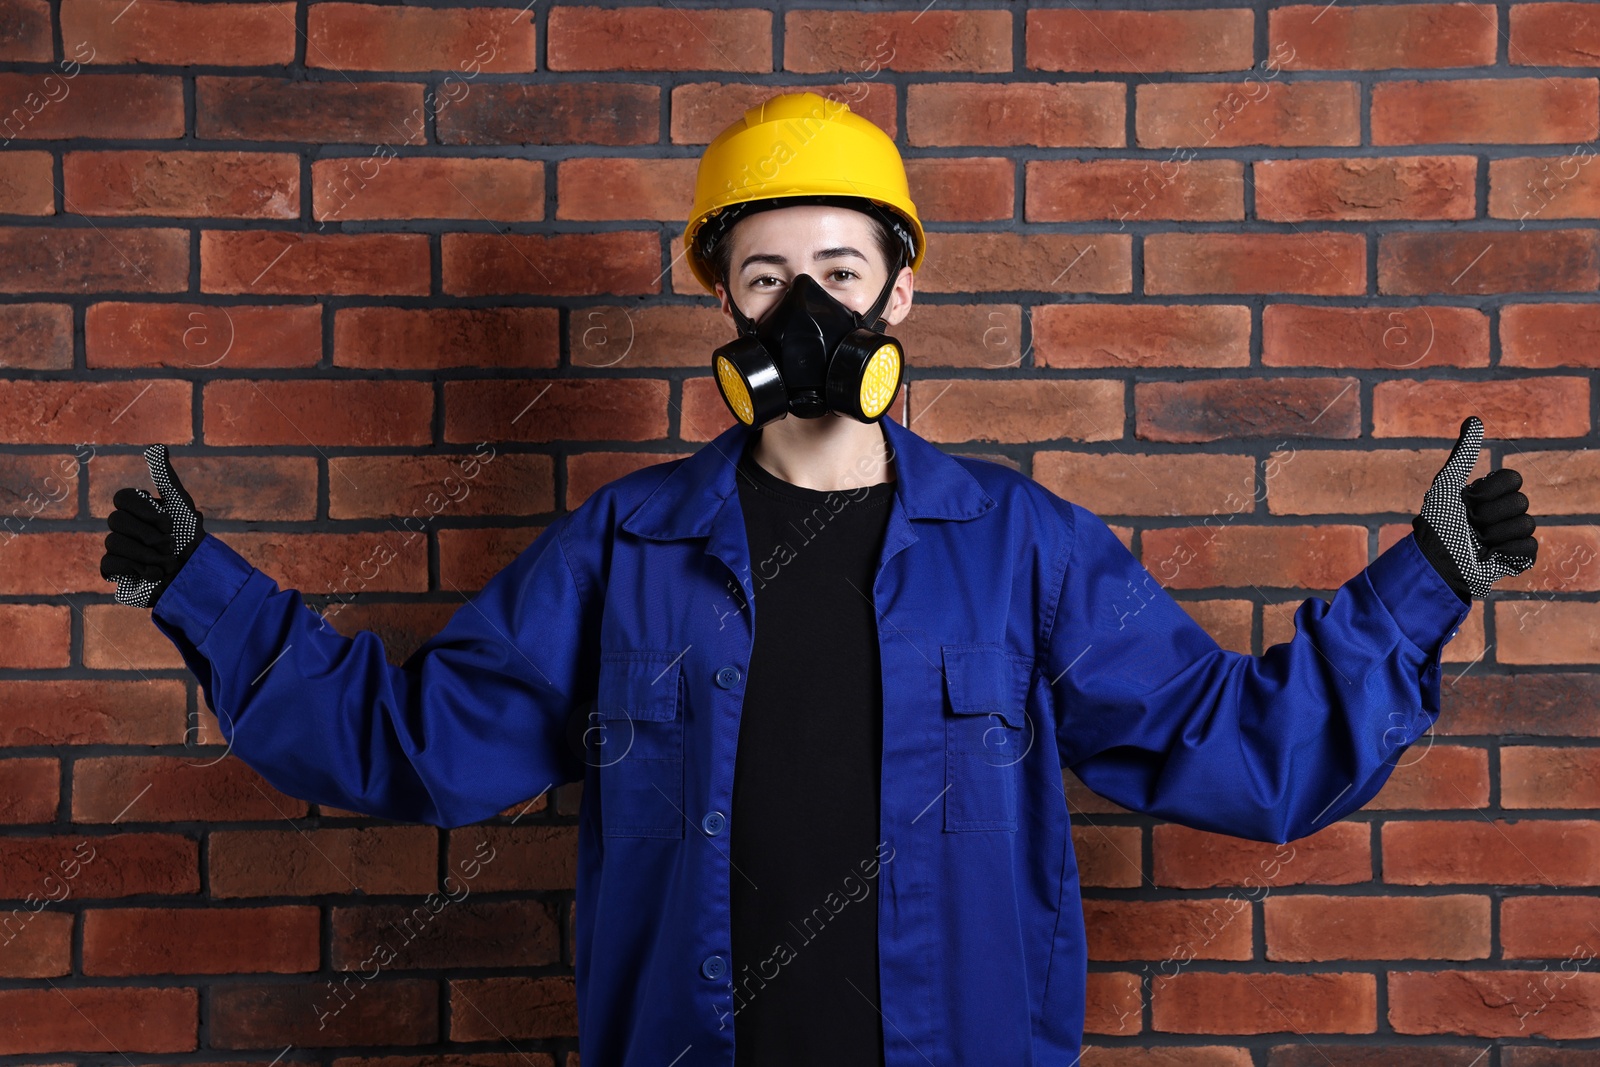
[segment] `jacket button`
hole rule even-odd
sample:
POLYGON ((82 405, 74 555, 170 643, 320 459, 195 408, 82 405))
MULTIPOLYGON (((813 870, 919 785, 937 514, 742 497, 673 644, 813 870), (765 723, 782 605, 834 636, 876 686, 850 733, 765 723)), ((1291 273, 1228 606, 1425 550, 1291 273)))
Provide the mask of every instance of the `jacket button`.
POLYGON ((725 816, 719 811, 713 811, 708 813, 703 817, 701 825, 705 833, 711 836, 715 836, 721 833, 726 823, 725 816))
POLYGON ((713 955, 706 958, 701 965, 701 972, 705 978, 714 979, 721 977, 725 971, 725 962, 722 956, 713 955))
POLYGON ((716 685, 726 689, 734 687, 738 682, 741 676, 739 669, 730 665, 719 669, 715 676, 716 685))

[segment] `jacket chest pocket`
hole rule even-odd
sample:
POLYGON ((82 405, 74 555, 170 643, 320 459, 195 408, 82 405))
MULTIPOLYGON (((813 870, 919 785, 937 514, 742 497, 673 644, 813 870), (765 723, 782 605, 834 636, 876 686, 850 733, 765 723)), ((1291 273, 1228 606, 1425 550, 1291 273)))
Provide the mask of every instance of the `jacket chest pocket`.
POLYGON ((945 831, 1016 831, 1019 764, 1025 752, 1024 694, 1016 685, 1020 673, 1006 649, 1000 644, 942 645, 946 701, 944 718, 946 781, 944 803, 945 831))
POLYGON ((593 769, 598 778, 602 836, 683 838, 684 723, 680 683, 681 651, 602 652, 595 711, 597 722, 590 739, 593 769))

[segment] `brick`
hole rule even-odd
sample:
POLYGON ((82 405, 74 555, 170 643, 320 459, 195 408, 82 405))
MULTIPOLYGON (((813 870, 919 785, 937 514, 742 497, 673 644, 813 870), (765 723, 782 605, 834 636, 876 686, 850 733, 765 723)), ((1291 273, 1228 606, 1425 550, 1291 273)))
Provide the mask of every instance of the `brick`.
POLYGON ((423 1045, 437 1043, 442 1032, 438 1015, 438 986, 434 980, 379 978, 370 981, 361 971, 341 975, 335 988, 329 981, 262 984, 220 984, 210 989, 209 1047, 262 1049, 281 1043, 310 1047, 357 1045, 423 1045))
POLYGON ((104 533, 29 533, 0 540, 5 566, 0 568, 0 594, 15 596, 58 596, 74 593, 111 594, 115 587, 99 575, 99 565, 104 553, 104 533))
MULTIPOLYGON (((701 444, 710 440, 733 423, 734 419, 722 399, 711 377, 707 376, 684 379, 682 390, 682 402, 676 413, 678 417, 677 437, 693 444, 701 444)), ((885 414, 898 419, 903 416, 907 390, 903 389, 885 414)))
POLYGON ((91 227, 0 227, 0 292, 19 293, 176 292, 188 286, 190 238, 187 230, 118 228, 113 242, 102 229, 91 227))
MULTIPOLYGON (((1540 550, 1534 565, 1522 574, 1505 579, 1505 590, 1536 593, 1536 601, 1549 601, 1555 593, 1593 592, 1600 589, 1600 533, 1600 528, 1592 525, 1552 525, 1543 522, 1536 531, 1540 550)), ((1522 609, 1528 602, 1519 600, 1518 625, 1521 629, 1522 609)), ((1536 476, 1540 473, 1535 469, 1529 472, 1536 476)), ((1521 462, 1519 456, 1512 461, 1521 462)))
MULTIPOLYGON (((706 145, 747 110, 769 99, 776 92, 775 87, 742 81, 692 83, 673 87, 670 101, 670 139, 673 144, 706 145)), ((816 93, 836 105, 842 104, 875 124, 891 138, 898 139, 897 90, 894 84, 865 77, 847 78, 843 82, 830 84, 807 84, 799 88, 816 93)))
POLYGON ((1072 827, 1073 846, 1081 885, 1085 888, 1132 888, 1140 886, 1143 879, 1141 860, 1141 828, 1134 826, 1088 826, 1079 824, 1072 827))
POLYGON ((386 970, 449 967, 535 967, 558 963, 560 936, 549 906, 541 900, 481 901, 463 897, 478 886, 457 874, 435 901, 333 908, 329 965, 337 971, 369 971, 375 958, 383 961, 386 970))
POLYGON ((1161 901, 1084 900, 1083 905, 1090 960, 1164 960, 1181 965, 1192 959, 1221 960, 1250 960, 1252 955, 1252 905, 1248 899, 1239 896, 1161 901))
POLYGON ((20 988, 0 990, 0 1054, 10 1055, 61 1052, 190 1052, 198 1048, 198 994, 194 988, 107 987, 75 986, 68 993, 56 988, 20 988), (74 1010, 63 1010, 63 996, 74 1010))
POLYGON ((145 0, 132 9, 117 0, 62 0, 60 16, 63 41, 92 41, 96 63, 182 65, 255 66, 284 65, 294 61, 296 40, 294 3, 246 3, 221 6, 172 0, 145 0))
POLYGON ((264 76, 199 76, 195 77, 196 137, 211 140, 294 141, 322 144, 395 144, 420 143, 425 124, 424 86, 417 83, 364 81, 356 82, 341 78, 304 80, 264 76))
POLYGON ((450 1037, 453 1042, 521 1039, 574 1038, 577 1033, 577 1015, 574 979, 564 976, 540 977, 509 976, 505 977, 449 979, 452 1023, 450 1037))
POLYGON ((1396 768, 1378 794, 1364 806, 1363 810, 1424 810, 1481 809, 1489 805, 1489 783, 1488 758, 1485 749, 1436 743, 1435 734, 1431 731, 1394 760, 1396 768))
POLYGON ((1586 144, 1561 155, 1490 160, 1488 214, 1492 218, 1510 218, 1518 220, 1518 230, 1524 229, 1529 219, 1542 220, 1588 218, 1600 213, 1600 168, 1585 169, 1594 156, 1586 144))
POLYGON ((1184 599, 1177 602, 1224 648, 1246 654, 1254 652, 1251 636, 1253 608, 1252 601, 1240 599, 1184 599))
POLYGON ((480 589, 497 573, 508 565, 531 544, 544 527, 516 527, 483 529, 442 529, 438 531, 440 588, 455 593, 466 593, 480 589))
POLYGON ((320 305, 223 305, 188 303, 142 303, 108 301, 91 304, 85 312, 85 348, 87 367, 174 367, 182 369, 293 367, 311 367, 321 360, 322 309, 320 305))
POLYGON ((539 84, 504 82, 482 84, 438 114, 436 122, 438 142, 445 145, 544 144, 579 144, 589 146, 611 146, 655 143, 659 139, 661 92, 658 86, 612 82, 539 84))
POLYGON ((505 453, 491 446, 461 453, 396 456, 329 457, 329 519, 396 518, 406 530, 416 530, 438 515, 448 521, 461 516, 499 516, 544 514, 554 510, 554 461, 550 456, 530 453, 505 453))
MULTIPOLYGON (((184 133, 184 104, 181 78, 166 75, 86 73, 76 70, 68 93, 49 92, 35 72, 0 73, 0 100, 12 102, 0 117, 0 142, 84 138, 152 139, 181 137, 184 133)), ((71 55, 61 63, 63 69, 78 67, 76 60, 94 54, 82 52, 82 42, 67 46, 71 55)))
POLYGON ((63 304, 37 303, 13 303, 0 306, 0 366, 16 369, 62 370, 71 369, 73 354, 73 319, 71 306, 63 304))
POLYGON ((417 233, 296 233, 285 231, 233 231, 205 230, 200 236, 200 285, 203 292, 327 296, 352 295, 426 295, 430 287, 430 255, 428 235, 417 233))
POLYGON ((186 666, 179 651, 169 638, 152 624, 149 610, 126 605, 110 604, 83 605, 83 667, 92 670, 181 670, 186 666))
POLYGON ((557 166, 557 218, 581 220, 646 219, 682 223, 685 205, 692 202, 697 161, 693 159, 651 159, 628 157, 589 156, 560 161, 557 166))
POLYGON ((1469 219, 1475 216, 1477 158, 1469 156, 1411 156, 1403 157, 1264 160, 1253 163, 1257 218, 1288 222, 1411 219, 1469 219))
MULTIPOLYGON (((187 448, 169 450, 174 469, 206 520, 279 521, 308 521, 317 517, 317 457, 306 456, 192 455, 187 448)), ((140 452, 127 455, 100 454, 91 470, 90 511, 99 518, 110 514, 115 492, 125 486, 149 486, 148 466, 140 452)))
POLYGON ((1361 526, 1266 526, 1208 525, 1147 529, 1143 535, 1144 565, 1165 586, 1172 588, 1268 587, 1334 590, 1367 565, 1366 532, 1361 526))
MULTIPOLYGON (((1420 509, 1423 497, 1449 453, 1435 449, 1350 451, 1326 449, 1275 451, 1270 455, 1274 476, 1267 483, 1267 508, 1272 514, 1297 515, 1400 512, 1416 514, 1420 509)), ((1489 453, 1481 452, 1468 480, 1488 474, 1491 468, 1489 453)))
POLYGON ((1250 310, 1245 305, 1120 303, 1052 303, 1036 306, 1031 317, 1036 365, 1072 368, 1112 367, 1121 368, 1182 366, 1197 367, 1241 367, 1249 364, 1250 310))
POLYGON ((1273 85, 1258 79, 1245 80, 1137 84, 1135 91, 1136 143, 1140 148, 1168 147, 1217 148, 1251 145, 1294 146, 1352 146, 1360 143, 1360 86, 1352 81, 1308 81, 1273 85))
POLYGON ((16 901, 58 900, 87 900, 155 894, 194 894, 199 892, 198 840, 181 834, 125 833, 107 835, 12 838, 0 856, 0 897, 16 901))
POLYGON ((1014 214, 1014 162, 1002 157, 967 157, 963 158, 920 158, 905 161, 909 187, 922 222, 949 222, 1010 221, 1014 214))
MULTIPOLYGON (((1600 495, 1600 455, 1589 449, 1545 452, 1517 450, 1513 464, 1536 478, 1539 495, 1539 515, 1583 515, 1593 513, 1593 503, 1600 495)), ((1572 577, 1573 573, 1570 569, 1565 575, 1572 577)), ((1586 561, 1580 565, 1587 567, 1586 561)))
MULTIPOLYGON (((1484 1056, 1482 1049, 1462 1045, 1370 1044, 1355 1046, 1335 1046, 1325 1043, 1315 1044, 1297 1037, 1293 1043, 1273 1046, 1267 1062, 1270 1067, 1481 1067, 1484 1056)), ((1365 1042, 1382 1041, 1382 1038, 1365 1038, 1365 1042)))
MULTIPOLYGON (((19 214, 45 216, 55 213, 51 153, 40 151, 24 151, 12 149, 5 157, 0 157, 0 212, 7 214, 19 214)), ((4 48, 4 34, 0 34, 0 51, 4 48)))
POLYGON ((174 679, 95 681, 72 679, 0 680, 0 708, 6 709, 0 719, 0 746, 68 745, 97 743, 135 745, 181 744, 183 737, 185 697, 184 682, 174 679))
POLYGON ((888 67, 897 72, 949 72, 1000 73, 1012 71, 1012 14, 1003 10, 924 10, 918 11, 861 12, 833 10, 802 10, 785 12, 783 70, 811 74, 861 70, 871 76, 888 67))
MULTIPOLYGON (((14 757, 0 760, 0 824, 14 825, 55 821, 59 805, 60 787, 60 762, 52 757, 14 757)), ((4 920, 0 920, 0 936, 5 932, 4 920)), ((0 622, 5 622, 5 613, 0 613, 0 622)), ((12 630, 12 634, 27 632, 12 630)))
POLYGON ((1055 71, 1145 73, 1152 70, 1167 72, 1205 72, 1249 69, 1253 64, 1254 14, 1248 8, 1202 11, 1102 11, 1073 9, 1028 10, 1026 18, 1026 60, 1029 69, 1055 71))
POLYGON ((1510 8, 1508 53, 1509 63, 1514 66, 1570 66, 1593 67, 1595 54, 1600 51, 1600 16, 1590 4, 1577 2, 1518 3, 1510 8))
POLYGON ((1108 233, 1037 234, 940 232, 930 245, 916 283, 920 291, 934 293, 1008 292, 1017 290, 1048 293, 1081 292, 1124 294, 1132 292, 1131 235, 1108 233))
POLYGON ((611 482, 644 467, 667 463, 679 458, 688 458, 691 452, 620 452, 598 451, 594 452, 575 452, 567 457, 567 499, 564 504, 568 510, 574 510, 596 491, 611 482))
POLYGON ((1145 292, 1152 294, 1208 293, 1302 293, 1318 295, 1360 295, 1366 292, 1366 239, 1359 233, 1304 230, 1291 233, 1157 233, 1145 238, 1145 292))
MULTIPOLYGON (((373 4, 330 2, 307 7, 305 63, 307 67, 368 71, 449 71, 455 80, 464 82, 482 73, 532 72, 535 68, 535 29, 531 15, 511 8, 491 7, 440 9, 382 6, 373 4)), ((447 99, 458 92, 446 78, 444 89, 447 99)))
POLYGON ((426 382, 315 379, 299 380, 260 380, 229 379, 208 382, 204 388, 204 419, 207 429, 207 444, 219 446, 252 444, 370 446, 421 445, 430 442, 433 401, 432 389, 426 382))
POLYGON ((0 915, 0 976, 16 979, 32 979, 69 976, 72 971, 72 936, 75 919, 72 913, 52 911, 34 911, 31 906, 10 907, 9 914, 0 915))
POLYGON ((1371 109, 1372 144, 1377 145, 1447 143, 1559 143, 1594 140, 1600 130, 1600 85, 1594 78, 1533 77, 1468 80, 1383 81, 1373 85, 1371 109))
POLYGON ((599 305, 574 310, 568 320, 568 348, 572 366, 585 368, 674 367, 709 367, 711 351, 736 336, 731 319, 715 308, 678 305, 630 306, 626 305, 599 305))
POLYGON ((1482 1037, 1542 1037, 1560 1040, 1600 1037, 1600 975, 1585 971, 1563 974, 1540 970, 1390 972, 1388 974, 1389 1023, 1398 1033, 1471 1035, 1482 1037))
POLYGON ((1119 82, 1066 83, 957 83, 915 83, 907 87, 907 140, 912 146, 949 146, 1122 147, 1125 142, 1125 90, 1119 82))
POLYGON ((1152 996, 1153 1029, 1164 1032, 1222 1034, 1269 1033, 1273 1032, 1370 1034, 1376 1030, 1376 975, 1348 972, 1308 974, 1254 973, 1227 974, 1193 972, 1174 976, 1155 985, 1152 996))
POLYGON ((446 233, 441 237, 442 291, 451 296, 538 295, 651 294, 660 292, 661 264, 657 235, 644 231, 607 231, 585 234, 446 233))
POLYGON ((1541 230, 1533 231, 1386 233, 1379 236, 1378 261, 1378 285, 1380 293, 1405 295, 1435 293, 1464 294, 1591 291, 1600 283, 1600 236, 1589 230, 1541 230))
POLYGON ((1346 821, 1333 824, 1305 838, 1284 844, 1259 842, 1191 829, 1177 824, 1160 824, 1153 829, 1154 886, 1189 889, 1212 888, 1221 886, 1274 887, 1309 884, 1326 885, 1366 883, 1372 880, 1371 830, 1364 824, 1346 821))
POLYGON ((1267 303, 1262 316, 1262 365, 1267 366, 1329 366, 1379 370, 1404 370, 1416 367, 1487 367, 1489 360, 1489 316, 1476 308, 1418 305, 1403 308, 1381 307, 1341 307, 1267 303))
POLYGON ((1507 896, 1501 900, 1501 938, 1504 957, 1510 959, 1567 958, 1595 953, 1595 927, 1600 925, 1600 899, 1593 895, 1558 896, 1541 894, 1536 896, 1507 896))
MULTIPOLYGON (((894 336, 903 342, 916 364, 923 367, 952 366, 992 369, 1020 366, 1022 361, 1022 309, 1017 303, 926 304, 914 307, 914 313, 894 326, 894 336)), ((722 320, 729 333, 718 336, 717 343, 732 339, 731 322, 722 320)))
POLYGON ((7 538, 25 531, 33 520, 77 517, 79 455, 69 453, 49 454, 12 454, 0 455, 0 529, 7 538))
POLYGON ((686 9, 675 7, 588 8, 565 5, 552 8, 547 18, 547 63, 551 71, 619 70, 624 71, 685 71, 698 70, 761 73, 773 71, 771 12, 755 8, 725 9, 686 9))
MULTIPOLYGON (((319 220, 461 219, 524 222, 544 219, 544 163, 536 160, 427 157, 410 158, 385 155, 382 159, 365 156, 321 159, 312 162, 313 217, 319 220)), ((313 9, 337 5, 317 4, 313 9)))
MULTIPOLYGON (((0 668, 12 670, 61 668, 70 665, 70 637, 71 609, 63 605, 33 604, 0 604, 0 632, 8 634, 8 639, 0 649, 0 668)), ((5 798, 8 791, 0 787, 0 798, 5 798)), ((6 800, 0 799, 0 808, 4 806, 6 800)))
POLYGON ((655 379, 602 379, 510 380, 464 380, 444 383, 444 437, 447 442, 593 440, 654 440, 666 436, 668 384, 655 379))
POLYGON ((1065 379, 1025 380, 919 379, 905 388, 918 433, 932 442, 982 441, 1015 443, 1066 438, 1083 441, 1115 440, 1123 437, 1123 383, 1113 380, 1065 379))
POLYGON ((1495 656, 1499 663, 1552 665, 1591 664, 1600 659, 1600 605, 1592 602, 1558 601, 1539 604, 1532 609, 1520 607, 1514 612, 1501 603, 1494 606, 1500 643, 1495 656))
POLYGON ((1600 823, 1583 820, 1499 820, 1390 822, 1381 827, 1384 880, 1391 884, 1418 885, 1492 883, 1497 884, 1600 885, 1600 823))
POLYGON ((436 891, 437 830, 426 826, 378 826, 367 828, 271 830, 212 830, 209 835, 209 885, 213 899, 279 895, 309 896, 323 893, 422 894, 436 891))
POLYGON ((1600 808, 1600 749, 1507 745, 1500 750, 1501 805, 1506 808, 1600 808))
POLYGON ((1600 367, 1600 346, 1594 342, 1600 334, 1600 307, 1590 304, 1539 303, 1535 304, 1507 304, 1500 311, 1501 366, 1539 368, 1567 366, 1600 367))
MULTIPOLYGON (((575 887, 578 855, 577 827, 571 826, 546 826, 526 824, 517 826, 480 825, 452 830, 447 848, 448 866, 460 879, 472 874, 471 887, 478 892, 537 892, 570 890, 575 887)), ((527 812, 533 816, 546 809, 548 795, 527 812)), ((518 803, 513 818, 525 810, 526 803, 518 803)))
POLYGON ((1146 382, 1135 384, 1135 435, 1142 440, 1192 442, 1249 437, 1279 437, 1356 438, 1360 432, 1359 394, 1352 379, 1299 377, 1282 379, 1217 379, 1182 382, 1146 382))
POLYGON ((433 308, 353 307, 336 310, 333 329, 334 364, 351 368, 419 370, 470 366, 555 368, 559 361, 559 308, 546 307, 433 308))
POLYGON ((1198 160, 1183 164, 1159 160, 1153 169, 1149 160, 1037 160, 1026 163, 1026 219, 1042 222, 1116 220, 1120 230, 1131 221, 1218 221, 1244 218, 1243 164, 1235 160, 1198 160))
POLYGON ((1158 516, 1211 514, 1218 510, 1233 511, 1254 492, 1254 459, 1248 455, 1166 454, 1127 453, 1119 448, 1115 452, 1095 454, 1042 449, 1034 455, 1033 477, 1051 491, 1102 516, 1158 516), (1237 499, 1229 505, 1230 493, 1237 499))
POLYGON ((1374 386, 1372 396, 1373 437, 1439 437, 1453 444, 1467 415, 1476 413, 1484 423, 1488 439, 1582 437, 1590 432, 1588 379, 1581 377, 1543 376, 1495 381, 1462 381, 1445 379, 1381 381, 1374 386))
POLYGON ((1087 976, 1084 1028, 1086 1034, 1129 1036, 1142 1031, 1142 999, 1139 977, 1134 974, 1115 972, 1090 972, 1087 976))
POLYGON ((1288 70, 1350 70, 1419 69, 1494 65, 1498 35, 1496 8, 1491 4, 1445 3, 1418 3, 1331 9, 1316 5, 1291 5, 1268 11, 1268 37, 1277 49, 1292 52, 1280 64, 1288 70))
POLYGON ((75 823, 256 820, 269 821, 306 816, 308 805, 269 786, 253 769, 238 760, 215 761, 206 757, 186 756, 122 756, 79 758, 73 766, 72 818, 75 823))
POLYGON ((229 974, 245 972, 295 973, 316 970, 319 964, 319 908, 310 905, 253 908, 87 908, 83 914, 83 970, 86 975, 124 976, 154 974, 229 974))
MULTIPOLYGON (((1435 728, 1441 734, 1455 736, 1497 736, 1512 734, 1536 737, 1600 737, 1600 675, 1585 673, 1538 672, 1509 675, 1480 673, 1449 681, 1445 699, 1450 701, 1450 714, 1442 716, 1435 728)), ((1499 625, 1515 625, 1515 618, 1501 618, 1499 625)))
POLYGON ((1491 899, 1486 895, 1459 894, 1418 897, 1378 896, 1346 897, 1308 894, 1288 896, 1278 894, 1264 901, 1264 923, 1267 960, 1314 963, 1333 960, 1484 959, 1489 957, 1491 899))
POLYGON ((54 57, 51 27, 51 14, 48 0, 8 0, 0 17, 3 21, 4 32, 0 32, 0 62, 50 62, 54 57))

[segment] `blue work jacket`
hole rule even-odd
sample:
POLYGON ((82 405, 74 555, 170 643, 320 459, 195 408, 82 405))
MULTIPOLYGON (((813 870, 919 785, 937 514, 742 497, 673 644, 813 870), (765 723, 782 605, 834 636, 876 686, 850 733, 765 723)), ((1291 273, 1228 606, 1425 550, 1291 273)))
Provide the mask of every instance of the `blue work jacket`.
MULTIPOLYGON (((1224 649, 1174 601, 1098 517, 1003 464, 951 456, 889 418, 882 419, 897 484, 873 586, 882 674, 881 846, 858 866, 878 917, 880 991, 887 1067, 972 1064, 1071 1067, 1079 1056, 1085 1012, 1086 940, 1061 765, 1102 796, 1133 810, 1208 831, 1278 843, 1308 835, 1362 807, 1388 779, 1398 753, 1428 730, 1439 714, 1440 651, 1469 611, 1406 535, 1326 600, 1310 597, 1295 611, 1296 636, 1257 657, 1224 649)), ((181 649, 235 754, 285 794, 382 817, 452 828, 484 819, 558 784, 582 780, 574 963, 580 1044, 585 1067, 731 1066, 736 1004, 776 975, 773 958, 731 958, 729 841, 736 748, 757 612, 734 464, 752 430, 736 423, 690 456, 642 468, 610 483, 551 524, 399 668, 370 631, 349 639, 214 536, 207 536, 155 606, 154 621, 181 649), (574 715, 586 721, 587 749, 568 744, 574 715)))

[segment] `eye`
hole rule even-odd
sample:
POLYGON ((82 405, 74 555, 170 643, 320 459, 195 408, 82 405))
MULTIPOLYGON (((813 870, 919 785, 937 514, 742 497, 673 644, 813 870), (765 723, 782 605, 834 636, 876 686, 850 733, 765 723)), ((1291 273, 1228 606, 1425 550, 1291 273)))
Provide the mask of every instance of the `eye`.
MULTIPOLYGON (((825 277, 832 279, 838 275, 843 275, 845 281, 852 280, 859 277, 858 273, 848 268, 839 267, 829 271, 825 277)), ((753 288, 771 288, 760 283, 767 281, 781 282, 781 280, 770 274, 765 274, 752 279, 748 284, 753 288)))

